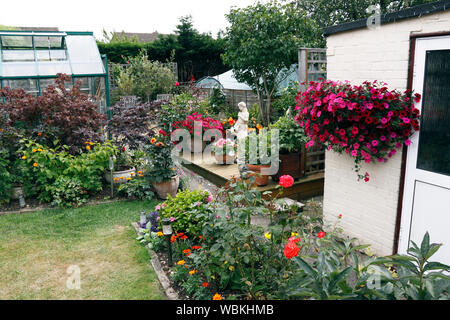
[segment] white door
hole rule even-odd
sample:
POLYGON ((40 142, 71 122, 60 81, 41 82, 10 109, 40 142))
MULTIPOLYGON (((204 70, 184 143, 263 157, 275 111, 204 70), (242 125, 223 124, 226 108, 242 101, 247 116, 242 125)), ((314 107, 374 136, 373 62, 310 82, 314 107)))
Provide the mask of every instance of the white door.
POLYGON ((408 148, 405 178, 403 205, 399 244, 399 253, 406 253, 412 239, 419 247, 425 233, 429 232, 431 242, 444 244, 438 252, 430 260, 450 264, 450 36, 438 37, 417 39, 414 64, 413 91, 422 95, 422 101, 416 104, 422 115, 420 132, 414 134, 411 140, 412 144, 408 148))

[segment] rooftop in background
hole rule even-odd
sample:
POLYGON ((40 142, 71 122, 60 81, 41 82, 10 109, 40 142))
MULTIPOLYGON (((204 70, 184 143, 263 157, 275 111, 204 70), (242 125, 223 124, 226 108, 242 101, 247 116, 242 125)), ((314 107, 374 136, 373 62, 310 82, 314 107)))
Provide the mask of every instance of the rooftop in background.
POLYGON ((25 31, 54 31, 58 32, 59 31, 58 27, 13 27, 18 29, 16 30, 25 31))
MULTIPOLYGON (((450 9, 450 0, 443 0, 435 2, 416 6, 396 12, 392 13, 386 14, 381 15, 381 24, 392 23, 400 20, 423 16, 424 15, 438 12, 448 10, 450 9)), ((324 28, 324 35, 327 36, 334 34, 357 29, 366 28, 367 26, 367 19, 361 19, 355 21, 337 25, 324 28)))
POLYGON ((142 42, 147 43, 152 42, 157 39, 159 35, 165 36, 163 35, 165 34, 161 34, 156 31, 152 33, 133 33, 127 32, 121 31, 123 32, 114 32, 114 36, 119 38, 121 39, 125 38, 126 39, 130 39, 137 38, 139 42, 142 42))

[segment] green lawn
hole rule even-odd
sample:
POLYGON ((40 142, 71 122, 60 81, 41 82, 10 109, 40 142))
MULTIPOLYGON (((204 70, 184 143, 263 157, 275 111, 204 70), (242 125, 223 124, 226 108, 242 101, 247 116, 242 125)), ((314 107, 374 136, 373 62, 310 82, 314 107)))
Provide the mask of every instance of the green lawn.
POLYGON ((151 202, 120 202, 110 204, 71 209, 46 210, 28 214, 0 216, 0 299, 166 299, 156 275, 151 266, 148 251, 135 240, 136 234, 130 223, 138 220, 140 210, 149 211, 155 204, 151 202), (69 266, 77 266, 80 271, 80 290, 68 289, 66 283, 71 275, 67 273, 69 266))

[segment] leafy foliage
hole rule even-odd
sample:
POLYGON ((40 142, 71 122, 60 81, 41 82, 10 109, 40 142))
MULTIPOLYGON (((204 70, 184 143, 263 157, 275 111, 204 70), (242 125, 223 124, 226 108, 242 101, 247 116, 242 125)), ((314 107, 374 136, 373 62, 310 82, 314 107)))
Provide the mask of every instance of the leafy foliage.
POLYGON ((279 118, 279 120, 272 125, 271 124, 271 129, 275 129, 279 130, 279 151, 284 154, 291 153, 299 152, 303 149, 305 144, 309 139, 305 133, 303 128, 298 125, 291 114, 287 114, 279 118))
POLYGON ((78 81, 71 90, 66 90, 64 82, 72 80, 69 76, 60 74, 56 81, 56 85, 44 90, 41 96, 35 97, 27 93, 22 89, 13 90, 6 88, 0 89, 0 97, 4 98, 0 102, 0 118, 5 118, 6 131, 10 132, 10 139, 7 145, 13 154, 17 149, 20 136, 34 139, 40 143, 51 145, 54 141, 58 141, 59 146, 67 145, 72 154, 78 153, 83 149, 85 141, 91 141, 100 142, 103 138, 100 129, 105 124, 106 116, 100 113, 97 105, 91 102, 88 96, 80 92, 80 85, 78 81))
POLYGON ((237 80, 247 83, 258 95, 260 103, 260 114, 265 126, 270 122, 271 106, 271 100, 277 90, 279 83, 285 79, 292 64, 297 62, 298 48, 303 46, 308 47, 316 47, 318 44, 316 39, 320 33, 313 20, 309 19, 306 11, 297 8, 290 4, 281 4, 275 1, 264 3, 259 2, 249 7, 238 9, 233 9, 226 16, 231 26, 227 28, 225 53, 223 57, 225 63, 232 68, 237 80), (263 107, 263 98, 267 100, 263 107))
POLYGON ((151 185, 147 180, 142 177, 138 177, 131 180, 125 183, 120 185, 117 191, 119 195, 130 199, 147 200, 153 200, 155 196, 151 185))

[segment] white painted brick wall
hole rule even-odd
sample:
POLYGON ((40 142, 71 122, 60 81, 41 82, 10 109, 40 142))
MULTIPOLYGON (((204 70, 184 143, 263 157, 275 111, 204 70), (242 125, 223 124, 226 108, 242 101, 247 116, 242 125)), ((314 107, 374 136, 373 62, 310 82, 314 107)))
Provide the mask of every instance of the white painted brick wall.
MULTIPOLYGON (((327 150, 325 163, 324 212, 325 222, 331 224, 335 223, 339 214, 343 216, 339 224, 349 236, 358 238, 361 243, 370 244, 374 252, 378 255, 392 255, 397 210, 401 165, 401 152, 399 152, 386 163, 364 164, 361 171, 370 173, 371 178, 370 182, 357 181, 357 176, 353 169, 354 163, 350 157, 346 154, 341 155, 327 150)), ((407 86, 410 34, 419 33, 429 33, 450 31, 450 11, 448 11, 383 25, 377 30, 360 29, 331 35, 327 38, 327 51, 328 67, 327 78, 331 80, 349 81, 354 84, 359 84, 367 80, 371 81, 376 80, 387 82, 389 89, 405 90, 407 86)))

